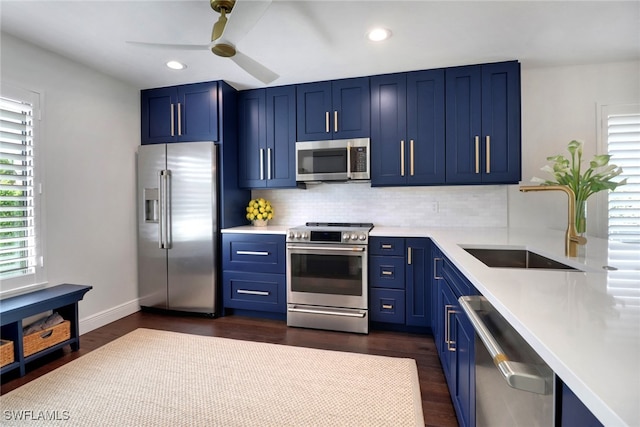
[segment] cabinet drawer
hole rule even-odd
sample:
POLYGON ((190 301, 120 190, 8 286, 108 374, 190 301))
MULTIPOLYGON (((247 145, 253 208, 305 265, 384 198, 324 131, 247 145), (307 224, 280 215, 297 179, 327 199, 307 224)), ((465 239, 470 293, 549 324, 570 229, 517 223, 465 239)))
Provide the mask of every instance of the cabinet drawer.
POLYGON ((377 255, 399 256, 404 257, 405 253, 405 238, 383 237, 370 237, 369 242, 369 248, 370 254, 377 255))
POLYGON ((444 278, 450 285, 453 292, 457 298, 461 296, 472 295, 477 294, 477 290, 451 262, 448 258, 438 251, 436 254, 434 265, 435 270, 433 273, 435 278, 444 278))
POLYGON ((386 288, 390 288, 405 289, 405 260, 403 257, 383 256, 375 255, 369 257, 369 287, 386 288))
POLYGON ((284 274, 286 265, 285 254, 285 237, 281 235, 226 234, 222 234, 222 243, 223 270, 236 271, 247 271, 269 273, 284 274))
POLYGON ((397 289, 383 289, 375 288, 370 290, 370 319, 377 322, 405 324, 405 291, 397 289))
POLYGON ((234 308, 250 310, 267 311, 285 313, 286 292, 285 283, 285 275, 275 274, 247 273, 241 272, 229 272, 225 271, 223 274, 223 299, 225 308, 234 308))

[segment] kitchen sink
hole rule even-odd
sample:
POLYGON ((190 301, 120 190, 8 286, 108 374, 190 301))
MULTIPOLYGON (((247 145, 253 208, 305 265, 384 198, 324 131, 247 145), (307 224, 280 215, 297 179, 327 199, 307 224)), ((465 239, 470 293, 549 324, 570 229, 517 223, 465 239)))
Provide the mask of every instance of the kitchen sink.
POLYGON ((556 270, 579 271, 578 269, 525 249, 471 248, 462 248, 489 267, 528 269, 543 269, 556 270))

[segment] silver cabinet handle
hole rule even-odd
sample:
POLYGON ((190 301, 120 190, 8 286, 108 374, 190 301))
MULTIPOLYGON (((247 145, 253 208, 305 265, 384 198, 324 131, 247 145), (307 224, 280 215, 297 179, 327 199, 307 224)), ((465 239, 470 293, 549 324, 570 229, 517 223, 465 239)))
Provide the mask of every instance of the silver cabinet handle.
POLYGON ((241 294, 252 295, 265 296, 269 296, 270 294, 270 292, 266 291, 246 290, 242 289, 238 289, 236 292, 236 293, 241 294))
POLYGON ((414 176, 414 141, 412 138, 410 141, 410 176, 414 176))
POLYGON ((260 180, 264 180, 264 149, 261 148, 259 151, 259 160, 260 166, 259 164, 260 172, 260 180))
POLYGON ((405 164, 404 160, 405 154, 404 155, 405 149, 405 142, 406 141, 402 140, 399 142, 401 143, 400 150, 401 172, 401 176, 405 176, 405 164))
POLYGON ((538 368, 534 365, 511 361, 505 353, 498 342, 489 330, 477 311, 491 304, 482 296, 463 296, 458 299, 460 305, 472 324, 478 336, 481 340, 492 358, 495 365, 507 383, 514 388, 538 394, 547 394, 551 393, 553 388, 552 381, 553 374, 550 372, 546 375, 542 374, 538 368))
POLYGON ((412 249, 413 248, 409 247, 407 249, 407 263, 408 265, 412 265, 412 249))
POLYGON ((485 142, 486 146, 486 173, 489 174, 490 172, 491 167, 490 166, 490 151, 491 153, 490 146, 490 136, 488 135, 487 134, 485 142))
POLYGON ((326 113, 325 111, 325 125, 326 133, 329 133, 330 131, 330 114, 328 110, 326 113))
POLYGON ((390 244, 382 244, 381 247, 383 249, 391 249, 394 247, 390 244))
POLYGON ((178 124, 178 136, 180 136, 182 135, 181 122, 181 103, 179 103, 177 104, 178 110, 177 118, 178 124))
POLYGON ((453 310, 455 306, 453 305, 445 305, 445 342, 447 345, 447 350, 451 352, 455 352, 456 350, 455 346, 455 341, 451 339, 450 334, 451 330, 450 317, 451 314, 457 313, 453 310))
POLYGON ((355 312, 321 309, 309 308, 301 308, 296 306, 288 307, 289 312, 307 313, 314 314, 333 315, 337 316, 364 318, 366 313, 361 311, 355 312))
POLYGON ((334 112, 334 132, 338 133, 338 112, 336 109, 334 112))
POLYGON ((479 136, 475 136, 475 173, 478 174, 480 173, 480 169, 479 150, 479 136))
POLYGON ((392 271, 384 270, 380 273, 383 275, 388 276, 392 276, 393 274, 393 272, 392 271))
POLYGON ((433 278, 438 280, 444 278, 441 276, 437 276, 437 261, 441 261, 444 259, 442 258, 436 258, 438 257, 434 258, 433 265, 434 269, 433 270, 433 278))
POLYGON ((172 103, 170 107, 170 123, 171 135, 172 137, 175 136, 175 105, 172 103))
POLYGON ((270 180, 272 179, 272 169, 271 165, 272 161, 272 150, 273 149, 269 148, 267 150, 267 179, 270 180))
POLYGON ((266 251, 246 251, 240 250, 235 252, 237 253, 235 254, 240 255, 260 256, 268 256, 270 253, 266 251))
POLYGON ((393 309, 393 305, 389 304, 383 304, 382 307, 384 309, 393 309))

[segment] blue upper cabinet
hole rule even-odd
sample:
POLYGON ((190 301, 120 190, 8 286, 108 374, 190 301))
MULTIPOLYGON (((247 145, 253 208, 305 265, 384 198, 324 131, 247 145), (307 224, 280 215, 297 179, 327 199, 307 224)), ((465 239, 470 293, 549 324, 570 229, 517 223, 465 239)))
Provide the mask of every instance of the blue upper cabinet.
POLYGON ((238 108, 239 168, 239 183, 242 188, 283 188, 296 186, 295 175, 295 147, 296 129, 295 86, 284 86, 278 87, 243 91, 239 93, 238 108))
POLYGON ((369 77, 356 78, 303 84, 297 85, 297 141, 305 141, 370 137, 370 104, 369 77))
POLYGON ((446 182, 451 184, 498 183, 518 183, 521 178, 521 128, 520 105, 520 64, 516 61, 502 63, 450 68, 446 70, 446 182))
POLYGON ((377 76, 371 77, 371 108, 372 126, 371 130, 372 160, 372 186, 396 185, 422 185, 441 184, 445 182, 445 79, 444 69, 377 76))
POLYGON ((217 82, 204 82, 179 86, 145 90, 141 91, 141 144, 180 142, 205 141, 219 141, 218 116, 218 87, 217 82))

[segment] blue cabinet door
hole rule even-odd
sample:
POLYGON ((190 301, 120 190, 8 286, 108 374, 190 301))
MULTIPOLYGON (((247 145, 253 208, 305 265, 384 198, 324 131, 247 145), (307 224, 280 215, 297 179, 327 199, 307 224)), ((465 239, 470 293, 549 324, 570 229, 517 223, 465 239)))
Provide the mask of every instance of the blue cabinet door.
POLYGON ((407 138, 408 142, 407 157, 407 185, 417 185, 440 184, 445 183, 445 77, 443 69, 407 73, 407 138))
POLYGON ((218 142, 218 91, 217 82, 206 82, 177 86, 179 108, 178 133, 177 140, 183 142, 206 141, 218 142))
POLYGON ((430 248, 431 244, 430 240, 425 238, 406 238, 407 253, 406 284, 406 324, 412 326, 431 327, 431 261, 430 256, 431 252, 430 248))
POLYGON ((521 179, 521 123, 520 68, 519 63, 515 62, 502 63, 483 65, 482 70, 482 134, 484 138, 483 156, 484 170, 482 177, 482 183, 518 183, 521 179))
POLYGON ((521 177, 520 66, 517 61, 501 63, 449 68, 445 73, 446 97, 446 182, 453 184, 495 183, 518 183, 521 177))
POLYGON ((266 89, 254 89, 240 92, 238 96, 238 127, 239 157, 238 168, 239 186, 246 188, 260 188, 266 186, 265 162, 266 140, 266 89))
POLYGON ((371 186, 401 185, 406 182, 405 148, 407 131, 407 100, 406 73, 371 77, 371 186))
POLYGON ((338 80, 332 82, 332 101, 333 111, 331 119, 332 131, 332 139, 341 139, 362 138, 370 136, 370 94, 369 77, 362 77, 360 78, 338 80))
POLYGON ((370 102, 369 81, 368 77, 301 84, 297 86, 297 141, 306 141, 370 137, 370 102))
POLYGON ((480 156, 482 127, 482 91, 481 87, 482 79, 482 66, 470 66, 468 67, 454 67, 446 70, 446 181, 451 184, 468 183, 481 183, 481 161, 480 156))
POLYGON ((332 106, 331 95, 331 82, 316 82, 297 85, 297 140, 302 141, 325 140, 332 139, 332 135, 330 123, 332 106))
POLYGON ((295 86, 283 86, 266 89, 266 134, 267 160, 267 186, 271 188, 291 188, 296 187, 295 172, 296 112, 296 97, 295 86))
POLYGON ((178 139, 175 132, 175 106, 177 102, 177 91, 173 86, 168 88, 150 89, 141 91, 141 143, 144 145, 148 144, 174 142, 178 139))

